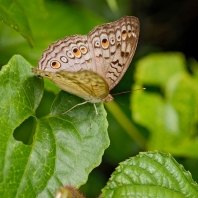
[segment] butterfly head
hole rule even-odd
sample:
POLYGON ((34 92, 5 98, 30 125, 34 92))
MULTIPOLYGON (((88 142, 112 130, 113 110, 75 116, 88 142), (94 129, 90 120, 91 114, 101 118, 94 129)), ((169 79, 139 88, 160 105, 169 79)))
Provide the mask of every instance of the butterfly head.
POLYGON ((113 100, 114 100, 114 99, 111 94, 108 94, 106 98, 103 99, 104 102, 109 102, 113 100))

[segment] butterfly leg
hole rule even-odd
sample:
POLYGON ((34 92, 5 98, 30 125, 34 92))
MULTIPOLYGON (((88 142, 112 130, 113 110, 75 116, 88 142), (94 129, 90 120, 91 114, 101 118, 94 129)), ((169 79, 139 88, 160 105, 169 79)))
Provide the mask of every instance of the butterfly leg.
POLYGON ((94 104, 95 111, 96 113, 94 117, 93 116, 93 120, 98 114, 98 111, 96 106, 94 102, 93 106, 94 104))
POLYGON ((78 106, 80 106, 85 104, 89 101, 84 101, 86 102, 80 103, 74 106, 65 112, 60 115, 63 115, 67 113, 78 106))
MULTIPOLYGON (((85 104, 90 101, 86 101, 82 103, 80 103, 74 106, 65 112, 60 115, 63 115, 67 113, 78 106, 80 106, 85 104)), ((94 106, 95 112, 94 118, 93 116, 90 122, 90 128, 92 128, 92 122, 95 118, 97 115, 98 117, 98 112, 97 108, 95 104, 93 104, 94 106)))
POLYGON ((94 104, 95 113, 94 118, 93 116, 90 122, 90 128, 92 128, 92 122, 95 118, 96 117, 98 116, 98 111, 96 106, 94 102, 93 106, 94 104))

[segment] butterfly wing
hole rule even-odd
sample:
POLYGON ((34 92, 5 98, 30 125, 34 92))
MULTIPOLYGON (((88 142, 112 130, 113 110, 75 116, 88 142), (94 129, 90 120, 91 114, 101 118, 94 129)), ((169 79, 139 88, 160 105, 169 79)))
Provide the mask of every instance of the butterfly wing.
POLYGON ((38 69, 32 69, 32 71, 38 75, 45 77, 49 79, 54 82, 57 86, 66 91, 73 94, 85 99, 91 102, 99 102, 107 96, 109 92, 109 88, 107 83, 103 77, 99 76, 96 72, 96 68, 92 58, 93 54, 90 50, 88 45, 87 36, 79 35, 75 35, 61 39, 56 42, 51 44, 48 49, 43 52, 42 57, 39 61, 38 69))
POLYGON ((50 79, 62 89, 92 102, 98 102, 105 99, 109 92, 120 80, 126 71, 131 61, 135 51, 139 34, 139 22, 137 18, 133 17, 124 17, 121 19, 111 23, 98 26, 91 31, 88 36, 78 35, 70 36, 51 44, 48 49, 44 51, 38 65, 38 69, 33 69, 33 72, 39 75, 50 79))
POLYGON ((53 72, 41 70, 36 68, 32 68, 32 71, 36 74, 40 76, 45 77, 49 79, 54 82, 57 86, 66 91, 70 93, 78 96, 88 101, 93 103, 100 102, 109 94, 109 88, 107 83, 102 77, 95 73, 91 71, 86 70, 84 71, 73 72, 69 71, 61 71, 53 72))
POLYGON ((96 68, 96 72, 104 78, 107 82, 110 90, 118 83, 126 71, 134 55, 138 40, 140 27, 138 19, 134 17, 130 16, 125 16, 119 20, 111 23, 105 24, 98 26, 91 31, 88 36, 89 49, 94 53, 92 62, 95 62, 96 68))
POLYGON ((78 71, 87 70, 96 71, 94 63, 92 61, 92 54, 88 46, 87 36, 79 35, 75 35, 73 36, 69 36, 65 38, 59 40, 53 43, 49 46, 49 48, 44 51, 40 60, 39 59, 38 68, 41 70, 55 72, 63 70, 68 71, 72 71, 76 72, 78 71))

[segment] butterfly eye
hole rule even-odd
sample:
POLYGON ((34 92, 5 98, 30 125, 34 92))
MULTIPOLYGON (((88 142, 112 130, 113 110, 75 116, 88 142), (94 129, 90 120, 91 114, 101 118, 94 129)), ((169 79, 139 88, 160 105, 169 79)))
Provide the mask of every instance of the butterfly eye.
POLYGON ((81 55, 81 53, 79 49, 78 48, 74 48, 73 51, 74 54, 78 59, 81 55))
POLYGON ((80 52, 81 50, 82 54, 86 54, 87 52, 87 48, 85 47, 80 47, 80 52))
POLYGON ((52 61, 50 65, 52 68, 56 69, 60 68, 61 65, 60 62, 56 61, 52 61))
POLYGON ((108 40, 105 38, 103 39, 102 40, 102 47, 106 49, 107 47, 108 49, 109 44, 108 40))
POLYGON ((122 39, 125 40, 127 35, 127 34, 126 30, 123 30, 122 33, 122 39))

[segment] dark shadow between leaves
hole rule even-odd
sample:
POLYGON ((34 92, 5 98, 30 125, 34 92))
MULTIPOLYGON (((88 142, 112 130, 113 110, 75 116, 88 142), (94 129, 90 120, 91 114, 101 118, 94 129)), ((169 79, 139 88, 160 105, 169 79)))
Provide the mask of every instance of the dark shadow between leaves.
POLYGON ((53 92, 47 91, 45 90, 41 101, 36 111, 36 117, 39 118, 43 117, 49 114, 50 113, 50 109, 52 105, 55 98, 55 94, 53 92))
POLYGON ((16 139, 14 140, 20 141, 27 145, 31 145, 33 141, 33 137, 35 133, 34 127, 35 125, 34 123, 36 122, 35 118, 31 116, 22 123, 21 124, 21 125, 17 127, 14 131, 13 136, 16 139))

